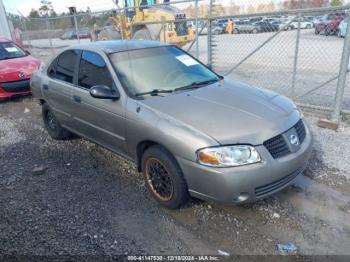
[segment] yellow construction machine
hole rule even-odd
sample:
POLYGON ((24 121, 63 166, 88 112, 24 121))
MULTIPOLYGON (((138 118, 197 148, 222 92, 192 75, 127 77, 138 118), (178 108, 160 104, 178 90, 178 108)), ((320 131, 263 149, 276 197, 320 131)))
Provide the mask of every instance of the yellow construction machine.
POLYGON ((169 5, 170 4, 154 6, 154 4, 158 4, 158 0, 142 0, 140 4, 140 0, 125 0, 125 10, 121 12, 116 12, 113 16, 109 17, 108 21, 103 28, 98 28, 95 25, 92 34, 92 41, 110 40, 119 39, 157 40, 176 45, 181 47, 194 40, 195 34, 193 30, 187 26, 186 21, 180 21, 186 18, 186 15, 177 8, 169 5))

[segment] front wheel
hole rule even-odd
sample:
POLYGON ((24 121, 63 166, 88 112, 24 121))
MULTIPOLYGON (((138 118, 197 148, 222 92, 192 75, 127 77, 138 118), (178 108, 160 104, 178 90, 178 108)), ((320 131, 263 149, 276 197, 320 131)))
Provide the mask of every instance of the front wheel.
POLYGON ((149 31, 146 29, 141 29, 137 31, 136 31, 133 36, 132 39, 135 40, 152 40, 152 38, 149 31))
POLYGON ((144 152, 142 159, 142 170, 146 185, 152 197, 161 205, 167 208, 174 209, 178 208, 184 204, 189 200, 189 195, 186 182, 184 178, 181 170, 175 159, 167 150, 160 146, 152 146, 144 152))

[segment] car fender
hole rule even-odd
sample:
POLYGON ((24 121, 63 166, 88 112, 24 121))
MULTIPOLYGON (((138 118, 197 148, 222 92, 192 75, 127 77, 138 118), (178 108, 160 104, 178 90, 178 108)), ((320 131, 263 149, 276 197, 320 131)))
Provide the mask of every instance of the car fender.
POLYGON ((30 85, 33 96, 37 98, 38 99, 44 99, 44 97, 42 91, 42 85, 41 78, 42 80, 42 75, 40 71, 41 70, 37 70, 33 72, 30 81, 30 85))
POLYGON ((144 141, 150 141, 159 144, 164 147, 175 156, 180 156, 185 159, 192 161, 196 161, 196 151, 201 148, 219 145, 217 141, 211 137, 176 119, 166 114, 156 110, 138 100, 128 99, 126 113, 126 138, 129 154, 133 159, 137 159, 137 146, 144 141))

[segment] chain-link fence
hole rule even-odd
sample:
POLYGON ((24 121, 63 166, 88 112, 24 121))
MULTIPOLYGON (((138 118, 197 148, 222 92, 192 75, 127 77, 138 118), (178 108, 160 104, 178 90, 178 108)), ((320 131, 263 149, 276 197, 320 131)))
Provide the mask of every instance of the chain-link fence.
POLYGON ((137 11, 133 8, 120 8, 99 12, 82 12, 72 15, 44 18, 22 18, 15 23, 22 31, 22 41, 33 53, 45 60, 63 48, 70 45, 85 42, 113 39, 148 39, 164 41, 176 44, 210 66, 218 73, 254 85, 270 89, 294 99, 298 104, 317 111, 333 113, 333 117, 337 115, 336 102, 342 101, 341 106, 342 111, 350 111, 350 91, 347 84, 342 95, 341 83, 343 76, 339 77, 341 70, 348 67, 340 62, 348 55, 343 51, 344 39, 347 35, 347 27, 349 6, 313 8, 304 8, 305 6, 290 6, 294 1, 286 1, 278 6, 273 3, 254 5, 252 1, 247 1, 245 6, 222 0, 179 0, 174 2, 148 6, 141 6, 142 18, 137 19, 137 11), (286 9, 284 8, 302 8, 304 9, 286 9))
MULTIPOLYGON (((209 62, 217 72, 248 83, 273 90, 290 97, 300 104, 316 110, 329 111, 333 109, 336 93, 341 59, 343 55, 344 38, 346 33, 346 26, 348 6, 343 7, 295 10, 282 12, 264 13, 250 15, 228 16, 224 17, 220 16, 216 17, 213 10, 212 24, 223 19, 228 19, 233 25, 233 34, 226 34, 222 35, 214 34, 212 36, 209 62)), ((342 107, 345 111, 350 109, 350 90, 346 86, 342 107)), ((216 2, 212 6, 215 11, 216 2)), ((216 29, 214 24, 212 31, 216 29)))

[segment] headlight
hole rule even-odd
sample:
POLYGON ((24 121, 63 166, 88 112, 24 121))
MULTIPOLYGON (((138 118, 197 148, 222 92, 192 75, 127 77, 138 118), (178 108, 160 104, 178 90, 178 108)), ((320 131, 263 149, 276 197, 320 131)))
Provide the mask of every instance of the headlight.
POLYGON ((254 163, 262 161, 259 154, 254 147, 247 145, 236 145, 234 146, 213 147, 202 149, 197 152, 197 158, 199 163, 203 165, 217 167, 229 167, 245 165, 254 163))

